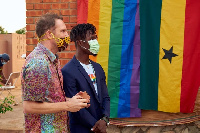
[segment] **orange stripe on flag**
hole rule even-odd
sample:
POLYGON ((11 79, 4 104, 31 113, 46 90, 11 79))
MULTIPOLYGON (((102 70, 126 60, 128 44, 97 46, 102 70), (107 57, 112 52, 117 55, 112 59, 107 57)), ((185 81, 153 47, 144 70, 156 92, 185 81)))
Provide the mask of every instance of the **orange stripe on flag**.
MULTIPOLYGON (((92 24, 96 27, 97 35, 98 37, 99 27, 99 18, 100 4, 100 0, 88 0, 88 18, 87 22, 92 24)), ((96 62, 97 58, 98 57, 90 56, 90 59, 96 62)))

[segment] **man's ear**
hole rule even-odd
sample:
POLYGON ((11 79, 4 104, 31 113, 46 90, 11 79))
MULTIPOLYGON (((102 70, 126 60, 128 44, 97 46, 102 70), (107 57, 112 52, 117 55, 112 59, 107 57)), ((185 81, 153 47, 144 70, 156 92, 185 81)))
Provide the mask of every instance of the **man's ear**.
POLYGON ((52 39, 53 37, 53 33, 49 30, 47 30, 46 33, 46 35, 48 39, 52 39))
POLYGON ((81 41, 79 40, 78 40, 75 42, 77 43, 75 44, 80 46, 81 45, 81 41))

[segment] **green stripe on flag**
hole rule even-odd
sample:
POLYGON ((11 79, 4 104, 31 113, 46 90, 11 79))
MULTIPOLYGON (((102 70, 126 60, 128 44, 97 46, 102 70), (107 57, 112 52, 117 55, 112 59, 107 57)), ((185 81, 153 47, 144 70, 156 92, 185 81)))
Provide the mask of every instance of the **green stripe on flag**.
POLYGON ((159 52, 160 32, 160 26, 161 12, 162 0, 153 0, 155 1, 149 0, 140 0, 140 10, 141 38, 141 58, 140 87, 140 93, 139 108, 144 109, 146 109, 157 110, 158 106, 157 99, 158 101, 158 84, 159 64, 159 52))
POLYGON ((112 118, 117 117, 118 111, 119 92, 120 90, 120 75, 121 61, 121 57, 122 39, 123 24, 124 6, 124 1, 113 0, 112 3, 112 10, 111 23, 110 38, 109 53, 108 72, 108 82, 109 94, 111 99, 110 104, 110 111, 111 109, 110 116, 112 118))

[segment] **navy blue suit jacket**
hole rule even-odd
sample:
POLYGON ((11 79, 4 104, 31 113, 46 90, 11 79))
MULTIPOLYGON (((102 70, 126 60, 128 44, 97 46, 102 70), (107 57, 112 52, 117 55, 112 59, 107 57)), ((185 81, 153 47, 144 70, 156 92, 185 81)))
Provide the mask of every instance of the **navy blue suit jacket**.
POLYGON ((64 87, 65 95, 70 98, 77 94, 80 91, 86 91, 90 97, 90 107, 88 108, 81 109, 80 111, 76 112, 71 112, 69 113, 70 121, 70 129, 72 133, 85 133, 90 132, 90 130, 95 124, 95 123, 105 115, 109 117, 110 115, 110 97, 109 97, 105 79, 106 79, 105 74, 100 64, 96 63, 92 61, 91 62, 95 71, 97 82, 98 95, 96 94, 95 89, 91 80, 87 73, 75 56, 74 55, 73 59, 68 62, 62 69, 62 71, 64 83, 63 82, 64 87))

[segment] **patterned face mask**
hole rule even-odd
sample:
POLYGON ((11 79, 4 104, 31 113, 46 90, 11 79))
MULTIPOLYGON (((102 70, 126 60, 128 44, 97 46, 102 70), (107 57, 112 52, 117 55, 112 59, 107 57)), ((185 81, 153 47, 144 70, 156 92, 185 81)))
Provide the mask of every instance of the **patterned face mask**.
POLYGON ((70 37, 60 38, 55 38, 54 34, 53 36, 57 44, 59 52, 64 51, 67 47, 70 41, 70 37))
MULTIPOLYGON (((60 38, 56 38, 53 33, 51 33, 57 44, 59 52, 64 51, 67 47, 70 41, 70 37, 60 38)), ((46 40, 51 40, 49 39, 39 39, 39 42, 46 40)), ((42 38, 45 34, 41 36, 42 38)))

